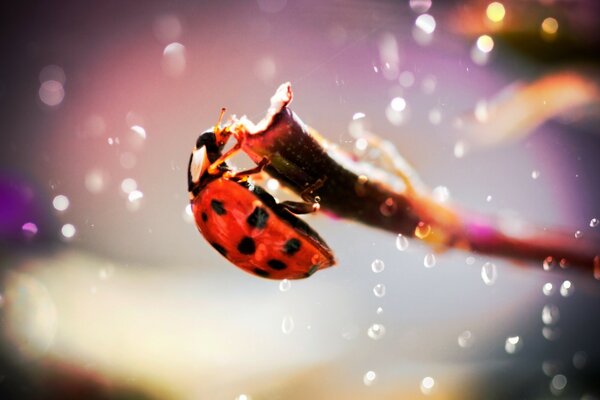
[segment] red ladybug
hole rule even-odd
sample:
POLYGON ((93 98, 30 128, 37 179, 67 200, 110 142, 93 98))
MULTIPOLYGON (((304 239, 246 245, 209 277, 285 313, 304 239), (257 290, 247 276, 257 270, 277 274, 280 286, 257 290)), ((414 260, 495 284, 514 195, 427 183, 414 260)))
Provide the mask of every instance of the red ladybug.
POLYGON ((198 230, 215 249, 235 265, 248 272, 262 277, 274 279, 298 279, 310 276, 318 270, 335 265, 335 259, 329 247, 319 235, 303 221, 291 213, 299 214, 318 210, 318 203, 278 202, 265 190, 248 182, 247 178, 252 174, 260 172, 268 162, 265 158, 256 168, 244 171, 235 172, 230 169, 225 161, 240 148, 239 143, 223 155, 223 148, 231 133, 227 128, 222 129, 218 123, 213 129, 200 134, 190 158, 188 172, 188 188, 193 213, 198 230))

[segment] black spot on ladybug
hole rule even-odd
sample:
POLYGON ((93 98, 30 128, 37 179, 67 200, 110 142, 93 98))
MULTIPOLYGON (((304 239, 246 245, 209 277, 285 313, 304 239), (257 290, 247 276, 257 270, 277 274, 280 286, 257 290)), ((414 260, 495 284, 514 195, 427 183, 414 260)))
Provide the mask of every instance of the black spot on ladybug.
POLYGON ((265 209, 261 207, 256 207, 252 213, 247 217, 247 222, 250 226, 261 229, 265 227, 268 219, 269 215, 265 209))
POLYGON ((254 240, 252 238, 245 236, 239 243, 237 247, 238 250, 241 254, 250 255, 254 253, 256 249, 254 240))
POLYGON ((203 222, 206 222, 208 218, 207 214, 204 212, 202 212, 201 217, 203 222))
POLYGON ((227 256, 227 252, 226 249, 217 243, 210 243, 213 247, 214 248, 222 255, 226 257, 227 256))
POLYGON ((226 211, 222 202, 218 200, 213 199, 212 201, 211 199, 211 207, 218 215, 222 215, 226 214, 226 211))
POLYGON ((267 262, 268 266, 276 270, 282 270, 288 267, 287 266, 284 262, 283 262, 279 260, 275 259, 272 259, 267 262))
POLYGON ((301 246, 301 242, 297 239, 296 238, 292 238, 287 241, 284 245, 284 252, 288 255, 292 256, 293 255, 299 251, 301 246))
POLYGON ((259 268, 256 268, 252 271, 257 275, 263 277, 267 277, 269 276, 269 272, 266 271, 259 268))

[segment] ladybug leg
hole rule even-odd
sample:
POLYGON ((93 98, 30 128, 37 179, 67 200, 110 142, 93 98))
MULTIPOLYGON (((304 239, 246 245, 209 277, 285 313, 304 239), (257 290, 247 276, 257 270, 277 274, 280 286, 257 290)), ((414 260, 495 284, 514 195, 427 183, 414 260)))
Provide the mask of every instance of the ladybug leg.
POLYGON ((323 186, 327 178, 328 177, 323 177, 325 178, 320 178, 312 184, 303 189, 301 193, 300 192, 300 197, 306 202, 312 203, 314 202, 318 203, 320 200, 319 196, 313 196, 314 192, 323 186))
POLYGON ((280 203, 279 203, 282 207, 295 214, 305 214, 312 213, 318 211, 320 207, 319 203, 315 202, 312 203, 308 202, 303 202, 285 201, 280 203))
POLYGON ((244 179, 251 175, 259 173, 263 170, 265 166, 269 164, 269 161, 265 156, 259 163, 256 167, 249 169, 241 171, 229 171, 224 174, 224 178, 231 179, 240 178, 244 179))

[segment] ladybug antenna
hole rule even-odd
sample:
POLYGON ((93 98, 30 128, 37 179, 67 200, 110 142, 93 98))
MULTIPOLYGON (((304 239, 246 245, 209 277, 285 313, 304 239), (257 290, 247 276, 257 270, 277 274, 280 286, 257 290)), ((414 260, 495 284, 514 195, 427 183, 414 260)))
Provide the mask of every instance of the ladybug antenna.
POLYGON ((226 109, 225 107, 222 107, 220 111, 219 117, 214 129, 215 133, 220 133, 221 131, 221 129, 220 125, 224 116, 226 109))
POLYGON ((228 138, 230 134, 228 125, 224 128, 221 128, 221 123, 223 118, 226 111, 226 107, 222 107, 224 108, 221 108, 218 120, 214 128, 214 132, 216 137, 216 141, 219 146, 220 146, 224 145, 228 138))

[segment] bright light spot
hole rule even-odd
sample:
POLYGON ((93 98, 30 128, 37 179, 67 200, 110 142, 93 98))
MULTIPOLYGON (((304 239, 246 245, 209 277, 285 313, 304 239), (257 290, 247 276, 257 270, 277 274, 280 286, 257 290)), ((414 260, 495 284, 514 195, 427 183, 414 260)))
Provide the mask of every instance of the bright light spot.
POLYGON ((488 5, 488 6, 486 10, 486 15, 489 20, 493 22, 499 22, 503 20, 505 16, 505 9, 503 5, 499 2, 493 2, 488 5))
POLYGON ((431 377, 427 377, 423 378, 420 385, 420 389, 423 394, 427 395, 431 393, 435 385, 435 380, 431 377))
POLYGON ((519 336, 515 336, 511 337, 508 337, 505 342, 505 351, 510 354, 513 354, 520 350, 522 346, 522 342, 519 336))
POLYGON ((146 139, 146 133, 145 129, 141 126, 137 125, 133 125, 130 129, 140 137, 143 139, 146 139))
POLYGON ((279 181, 276 179, 275 179, 272 178, 267 180, 267 187, 269 190, 270 191, 275 191, 279 189, 280 185, 279 181))
POLYGON ((432 16, 428 14, 421 14, 415 21, 415 26, 427 34, 432 34, 435 30, 436 26, 436 22, 433 16, 432 16))
POLYGON ((489 113, 488 115, 488 110, 487 103, 485 100, 481 100, 477 102, 474 113, 476 120, 481 123, 485 123, 488 119, 489 113))
POLYGON ((403 111, 406 107, 406 100, 401 97, 396 97, 391 100, 391 101, 390 105, 393 110, 399 112, 403 111))
POLYGON ((62 235, 66 238, 71 238, 75 235, 76 231, 76 228, 71 224, 66 224, 62 226, 61 231, 62 235))
POLYGON ((533 170, 531 173, 531 178, 535 180, 539 178, 540 174, 541 173, 537 170, 533 170))
POLYGON ((432 195, 433 197, 436 202, 444 203, 448 201, 450 197, 450 193, 448 188, 444 186, 436 186, 432 191, 432 195))
POLYGON ((366 115, 365 114, 361 112, 358 112, 353 115, 352 120, 358 120, 366 117, 366 115))
POLYGON ((373 371, 368 371, 363 377, 363 382, 366 386, 370 386, 373 385, 377 377, 376 373, 373 371))
POLYGON ((264 82, 270 82, 275 77, 276 71, 276 65, 274 60, 270 57, 263 57, 255 63, 254 70, 255 74, 258 78, 264 82))
POLYGON ((38 94, 41 101, 45 104, 52 107, 61 104, 65 96, 65 92, 63 86, 59 81, 53 80, 47 80, 41 84, 38 94))
POLYGON ((360 138, 356 140, 355 144, 355 148, 360 152, 362 152, 366 150, 368 146, 368 141, 364 138, 360 138))
POLYGON ((36 224, 32 222, 28 222, 22 225, 22 230, 26 235, 27 236, 32 236, 38 233, 38 228, 36 224))
POLYGON ((409 3, 411 10, 417 13, 423 13, 427 11, 428 11, 432 4, 432 0, 410 0, 409 3))
POLYGON ((463 158, 466 153, 467 149, 465 142, 461 141, 457 141, 454 146, 454 156, 457 158, 463 158))
POLYGON ((491 52, 494 46, 494 42, 492 38, 488 35, 481 35, 477 40, 477 48, 481 51, 485 53, 487 53, 491 52))
POLYGON ((134 179, 130 178, 125 178, 121 183, 121 189, 124 193, 128 194, 137 189, 137 183, 134 179))
POLYGON ((68 208, 70 203, 68 198, 66 196, 62 195, 58 195, 54 197, 53 201, 53 205, 56 210, 60 211, 64 211, 68 208))
POLYGON ((134 202, 143 198, 144 196, 142 192, 138 190, 134 190, 130 192, 128 196, 128 200, 131 202, 134 202))
POLYGON ((164 48, 163 53, 162 66, 163 70, 168 76, 175 77, 181 76, 184 72, 186 67, 186 61, 185 46, 178 42, 174 42, 169 44, 164 48))
POLYGON ((252 400, 251 397, 245 394, 241 394, 239 395, 234 399, 237 400, 252 400))
POLYGON ((542 32, 549 35, 553 35, 557 33, 559 25, 558 26, 558 22, 555 18, 549 17, 545 19, 544 20, 541 25, 542 32))

